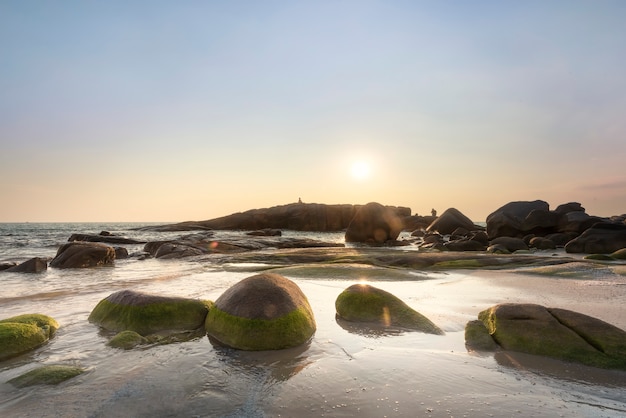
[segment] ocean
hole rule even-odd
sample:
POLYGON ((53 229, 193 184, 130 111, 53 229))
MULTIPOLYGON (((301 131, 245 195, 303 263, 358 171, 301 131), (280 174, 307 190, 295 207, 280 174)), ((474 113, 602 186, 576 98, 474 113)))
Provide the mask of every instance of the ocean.
MULTIPOLYGON (((0 319, 26 313, 42 313, 53 317, 61 324, 56 336, 45 345, 29 353, 0 362, 0 417, 267 417, 457 417, 512 416, 617 417, 626 415, 626 373, 597 370, 552 361, 541 365, 531 359, 521 366, 508 356, 468 353, 464 343, 464 327, 481 310, 500 302, 531 301, 583 309, 586 302, 591 310, 609 304, 625 314, 622 304, 626 280, 620 278, 572 281, 506 272, 497 277, 470 270, 431 271, 347 265, 344 272, 336 267, 282 269, 276 270, 298 284, 312 304, 318 329, 309 343, 293 349, 270 352, 244 352, 213 345, 205 335, 185 342, 123 350, 106 346, 110 334, 87 321, 88 315, 99 301, 115 291, 128 289, 155 294, 214 300, 233 284, 270 266, 259 264, 212 262, 210 258, 171 260, 129 258, 116 261, 114 267, 62 270, 51 268, 41 274, 0 273, 0 319), (444 329, 445 336, 408 332, 363 333, 342 327, 335 319, 334 301, 340 292, 357 281, 364 281, 395 294, 444 329), (7 381, 37 367, 49 364, 78 365, 88 372, 58 385, 16 388, 7 381), (538 294, 533 288, 546 288, 538 294)), ((0 261, 21 261, 34 257, 52 257, 72 233, 97 234, 104 231, 130 238, 149 241, 175 238, 190 232, 154 232, 135 229, 149 224, 127 223, 0 223, 0 261)), ((305 233, 284 230, 284 237, 304 237, 334 243, 343 243, 343 233, 305 233)), ((216 238, 243 235, 240 231, 216 231, 216 238)), ((130 253, 142 251, 143 244, 123 245, 130 253)), ((395 247, 387 251, 409 251, 415 248, 395 247)))

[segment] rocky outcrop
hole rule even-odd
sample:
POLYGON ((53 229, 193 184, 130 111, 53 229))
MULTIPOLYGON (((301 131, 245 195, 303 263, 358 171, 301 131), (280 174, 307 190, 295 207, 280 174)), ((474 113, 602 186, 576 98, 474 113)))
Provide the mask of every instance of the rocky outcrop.
POLYGON ((427 318, 407 305, 393 294, 367 284, 356 284, 349 287, 338 296, 335 303, 337 316, 343 320, 387 327, 395 327, 419 331, 434 334, 443 334, 443 331, 427 318))
POLYGON ((626 247, 626 225, 622 224, 605 224, 599 223, 588 229, 579 236, 566 244, 565 248, 566 252, 571 253, 609 254, 626 247))
POLYGON ((59 326, 56 320, 48 316, 40 314, 26 314, 1 320, 0 321, 0 361, 15 356, 28 352, 42 345, 54 336, 59 326))
POLYGON ((426 230, 430 232, 437 232, 443 235, 453 234, 458 228, 462 228, 466 231, 473 231, 481 229, 476 225, 466 216, 456 208, 450 208, 446 210, 429 225, 426 230))
MULTIPOLYGON (((321 232, 340 231, 346 229, 348 225, 355 215, 360 206, 347 204, 341 205, 332 205, 309 203, 294 203, 269 208, 255 209, 205 221, 192 221, 169 225, 155 226, 140 228, 144 230, 171 231, 204 230, 210 229, 225 230, 251 230, 274 229, 284 229, 300 231, 312 231, 321 232)), ((389 207, 401 218, 410 216, 411 212, 410 208, 400 207, 389 207)))
POLYGON ((143 336, 161 332, 172 332, 196 330, 202 327, 209 309, 210 302, 193 299, 153 295, 127 290, 123 290, 114 293, 99 302, 89 315, 89 321, 96 324, 105 329, 118 332, 128 330, 133 331, 143 336))
MULTIPOLYGON (((549 357, 596 367, 626 370, 626 332, 601 320, 579 313, 562 309, 545 307, 533 304, 507 304, 497 305, 481 312, 478 316, 493 339, 502 349, 549 357)), ((484 341, 480 342, 470 340, 465 342, 470 346, 485 346, 484 341)), ((470 335, 482 336, 474 330, 470 335)), ((466 327, 466 339, 469 333, 466 327)))
POLYGON ((115 259, 115 250, 111 247, 107 245, 99 243, 83 242, 76 241, 64 244, 59 249, 56 255, 50 263, 50 267, 61 268, 83 268, 104 266, 108 265, 112 265, 115 259))
POLYGON ((242 280, 224 292, 215 302, 207 317, 205 327, 210 338, 222 344, 241 350, 275 350, 298 346, 308 341, 316 330, 316 324, 312 310, 306 297, 294 282, 278 274, 263 273, 242 280))
POLYGON ((31 273, 39 273, 43 272, 47 270, 48 260, 44 258, 36 257, 28 260, 19 264, 4 270, 4 271, 8 272, 31 273))
POLYGON ((116 244, 144 244, 146 241, 142 241, 110 234, 104 231, 97 235, 85 234, 80 234, 76 233, 71 235, 68 239, 68 242, 80 241, 87 242, 100 242, 116 244))
POLYGON ((387 207, 375 202, 371 202, 360 208, 355 215, 348 226, 345 235, 345 242, 352 242, 378 244, 382 244, 388 241, 396 240, 403 228, 403 220, 393 208, 387 207))

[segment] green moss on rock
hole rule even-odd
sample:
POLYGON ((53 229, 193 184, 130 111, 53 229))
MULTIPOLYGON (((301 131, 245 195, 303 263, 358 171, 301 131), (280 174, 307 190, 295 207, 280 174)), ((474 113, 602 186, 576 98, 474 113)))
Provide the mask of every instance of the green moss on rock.
POLYGON ((192 330, 203 327, 209 308, 209 303, 201 300, 150 295, 127 290, 123 290, 110 295, 98 303, 89 316, 89 321, 97 324, 105 329, 118 332, 127 330, 134 331, 144 336, 162 331, 192 330))
POLYGON ((335 303, 337 315, 344 320, 355 322, 372 323, 387 326, 400 327, 435 334, 443 334, 443 331, 427 318, 410 307, 398 298, 390 293, 366 284, 356 284, 343 291, 337 298, 335 303))
POLYGON ((22 375, 8 381, 8 383, 20 388, 29 386, 46 384, 47 385, 54 385, 58 384, 83 373, 85 370, 79 367, 60 365, 48 365, 30 371, 22 375))
POLYGON ((48 328, 49 332, 49 338, 53 337, 59 327, 58 322, 54 319, 48 316, 41 314, 25 314, 1 320, 0 319, 0 323, 5 323, 9 322, 16 323, 32 324, 44 329, 48 328))
POLYGON ((108 345, 115 348, 127 349, 131 349, 139 345, 147 344, 149 342, 148 339, 133 331, 126 330, 121 332, 117 334, 109 341, 108 345))
POLYGON ((315 330, 315 323, 310 313, 306 309, 300 308, 276 319, 252 319, 231 315, 217 308, 212 308, 207 317, 206 328, 209 335, 221 343, 234 348, 251 351, 276 350, 298 346, 309 340, 315 330))
POLYGON ((48 341, 49 333, 47 329, 43 329, 33 324, 5 322, 0 323, 0 361, 33 350, 48 341))

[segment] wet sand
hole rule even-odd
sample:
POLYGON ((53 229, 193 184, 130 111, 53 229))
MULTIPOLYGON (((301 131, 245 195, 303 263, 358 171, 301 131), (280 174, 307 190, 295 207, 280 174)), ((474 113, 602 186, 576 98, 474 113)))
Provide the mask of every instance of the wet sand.
MULTIPOLYGON (((82 308, 75 313, 73 325, 67 323, 50 347, 29 358, 13 360, 13 365, 0 370, 0 416, 101 417, 116 416, 285 417, 506 417, 510 416, 619 417, 626 415, 626 373, 588 368, 552 360, 511 353, 485 354, 468 352, 464 343, 464 325, 482 310, 501 302, 535 303, 579 311, 626 329, 626 276, 599 267, 587 271, 581 265, 572 270, 579 273, 567 277, 567 267, 551 268, 548 275, 537 274, 539 268, 504 270, 457 270, 400 274, 397 270, 351 266, 350 279, 337 279, 336 266, 318 267, 307 266, 275 270, 298 283, 309 299, 319 326, 310 344, 295 349, 272 352, 243 352, 213 346, 206 337, 187 342, 126 351, 105 347, 106 337, 83 322, 89 311, 82 308), (444 336, 344 326, 335 320, 334 302, 339 292, 360 279, 395 294, 446 331, 444 336), (3 382, 31 367, 31 362, 66 362, 70 359, 90 369, 86 374, 54 387, 42 386, 18 390, 3 382), (55 353, 55 344, 74 345, 55 353), (78 354, 66 354, 74 349, 78 354)), ((222 273, 209 271, 198 274, 145 283, 142 290, 163 293, 176 288, 176 295, 194 286, 193 295, 214 299, 247 272, 224 281, 222 273)))

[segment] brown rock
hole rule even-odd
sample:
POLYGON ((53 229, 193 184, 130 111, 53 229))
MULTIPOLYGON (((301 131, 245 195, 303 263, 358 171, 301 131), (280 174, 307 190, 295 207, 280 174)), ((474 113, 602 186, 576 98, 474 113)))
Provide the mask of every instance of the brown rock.
POLYGON ((56 255, 50 263, 50 267, 61 268, 82 268, 112 265, 115 258, 115 250, 111 247, 107 245, 98 243, 84 242, 77 241, 64 244, 59 249, 56 255))

